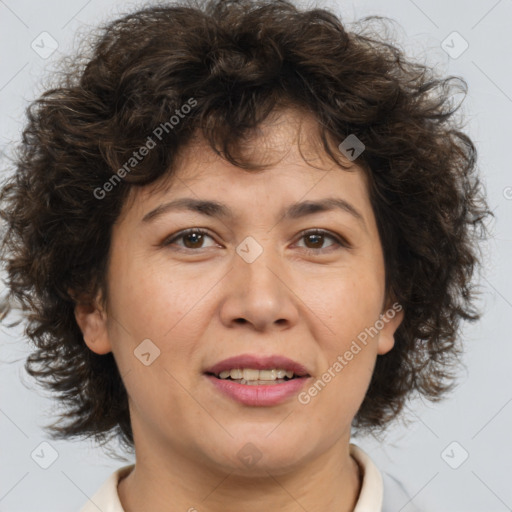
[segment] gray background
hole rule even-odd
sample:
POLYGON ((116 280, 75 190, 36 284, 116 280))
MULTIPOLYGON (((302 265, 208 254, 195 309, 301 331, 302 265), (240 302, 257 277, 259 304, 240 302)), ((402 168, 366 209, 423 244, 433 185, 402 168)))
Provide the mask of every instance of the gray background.
MULTIPOLYGON (((407 429, 398 423, 383 440, 369 438, 353 440, 367 451, 382 471, 390 473, 403 482, 413 501, 397 507, 397 511, 410 512, 413 504, 435 512, 497 512, 512 510, 511 463, 512 391, 512 345, 510 341, 508 320, 512 312, 512 274, 506 265, 512 255, 512 229, 507 222, 512 213, 512 179, 508 154, 512 108, 512 0, 447 1, 397 0, 392 3, 377 0, 325 2, 319 0, 316 5, 334 8, 346 23, 371 13, 392 17, 399 25, 395 35, 408 54, 435 65, 445 74, 462 76, 469 83, 469 93, 462 111, 467 120, 467 130, 478 146, 480 167, 491 207, 496 216, 493 239, 485 247, 485 272, 480 278, 485 315, 478 325, 464 325, 466 353, 457 389, 439 405, 420 400, 410 405, 407 415, 412 422, 407 429), (462 50, 463 40, 449 35, 457 31, 470 46, 458 57, 455 52, 462 50), (451 47, 451 56, 441 47, 445 39, 451 47)), ((22 369, 29 347, 22 335, 22 330, 1 327, 0 339, 0 512, 59 512, 78 510, 115 469, 126 463, 108 457, 89 442, 58 442, 48 439, 41 427, 54 419, 55 404, 22 369), (45 470, 30 457, 34 451, 41 453, 40 443, 47 441, 56 452, 57 459, 45 470)), ((88 0, 45 0, 0 0, 0 108, 1 114, 0 151, 6 151, 18 138, 24 122, 24 111, 28 103, 43 91, 41 78, 51 72, 52 61, 75 48, 77 33, 135 7, 135 2, 88 0), (48 32, 58 44, 57 51, 45 59, 30 47, 33 41, 40 42, 41 32, 48 32)), ((46 458, 53 452, 47 447, 42 449, 46 458)))

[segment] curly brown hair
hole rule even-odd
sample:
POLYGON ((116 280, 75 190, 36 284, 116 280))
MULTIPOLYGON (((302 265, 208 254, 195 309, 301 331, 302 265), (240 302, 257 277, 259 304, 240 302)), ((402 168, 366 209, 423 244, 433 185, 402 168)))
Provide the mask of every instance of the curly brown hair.
POLYGON ((487 214, 491 216, 476 168, 476 148, 462 128, 451 95, 468 89, 460 77, 441 77, 429 66, 405 58, 403 50, 378 35, 370 22, 388 20, 377 16, 364 18, 349 32, 335 14, 324 9, 301 10, 289 1, 197 1, 145 7, 100 27, 72 59, 63 59, 57 85, 46 91, 26 109, 28 119, 17 152, 14 169, 0 190, 1 215, 7 225, 0 245, 7 272, 8 294, 2 310, 5 317, 16 302, 25 315, 26 334, 36 346, 25 362, 27 372, 68 406, 59 419, 69 423, 45 427, 53 438, 92 437, 101 442, 115 435, 127 448, 134 448, 126 390, 112 354, 98 355, 87 347, 74 317, 75 302, 91 300, 100 291, 108 298, 106 279, 111 230, 131 187, 141 187, 173 172, 176 155, 199 129, 217 154, 243 169, 254 170, 260 167, 239 157, 240 144, 277 108, 288 104, 314 116, 325 152, 343 168, 338 144, 353 133, 366 147, 357 160, 369 178, 369 193, 384 250, 387 294, 402 304, 405 317, 395 334, 395 348, 378 357, 369 388, 352 426, 365 433, 382 430, 401 413, 407 398, 415 391, 435 402, 453 388, 460 355, 460 321, 480 319, 472 275, 481 261, 478 240, 485 238, 487 214), (156 146, 128 172, 118 172, 158 126, 167 126, 156 146), (193 97, 195 107, 175 125, 168 121, 193 97), (122 178, 113 183, 114 171, 122 178))

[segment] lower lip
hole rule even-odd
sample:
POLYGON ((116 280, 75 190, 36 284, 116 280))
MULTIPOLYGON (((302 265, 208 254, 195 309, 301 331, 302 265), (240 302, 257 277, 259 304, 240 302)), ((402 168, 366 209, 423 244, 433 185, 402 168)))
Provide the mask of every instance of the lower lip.
POLYGON ((218 390, 227 396, 245 405, 256 406, 270 406, 277 405, 285 401, 292 396, 297 394, 309 379, 308 377, 295 378, 285 382, 277 384, 261 385, 248 385, 242 384, 226 379, 220 379, 211 375, 205 375, 218 390))

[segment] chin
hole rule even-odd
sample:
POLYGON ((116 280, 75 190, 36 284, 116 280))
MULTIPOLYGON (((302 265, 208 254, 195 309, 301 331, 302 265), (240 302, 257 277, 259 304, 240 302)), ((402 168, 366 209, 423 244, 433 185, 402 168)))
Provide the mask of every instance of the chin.
POLYGON ((273 475, 285 474, 294 470, 303 465, 308 457, 304 443, 299 441, 294 442, 289 436, 280 436, 275 433, 268 435, 271 430, 266 430, 265 434, 255 435, 237 435, 235 439, 230 439, 227 445, 223 447, 223 453, 215 452, 215 461, 227 471, 241 476, 262 477, 268 477, 269 473, 273 475))
POLYGON ((239 460, 238 457, 229 461, 231 466, 229 470, 232 474, 245 477, 258 478, 267 478, 271 475, 276 476, 290 473, 301 467, 304 463, 303 459, 296 454, 292 455, 288 453, 281 457, 275 454, 269 455, 262 455, 261 458, 254 458, 251 462, 245 456, 243 460, 239 460))

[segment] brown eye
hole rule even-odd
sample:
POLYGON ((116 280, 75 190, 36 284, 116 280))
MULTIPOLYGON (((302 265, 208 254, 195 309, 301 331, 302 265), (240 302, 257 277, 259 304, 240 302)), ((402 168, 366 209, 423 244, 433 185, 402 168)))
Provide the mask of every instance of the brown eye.
POLYGON ((192 249, 196 248, 201 247, 204 241, 204 235, 200 233, 196 232, 192 232, 182 236, 183 242, 184 240, 184 245, 188 248, 192 248, 192 249))
POLYGON ((175 244, 176 241, 182 240, 184 244, 177 244, 176 246, 178 250, 183 249, 202 249, 206 238, 212 239, 208 232, 202 229, 198 228, 192 228, 173 235, 162 243, 163 246, 167 246, 175 244))
POLYGON ((341 247, 349 247, 349 245, 340 237, 334 235, 327 231, 326 230, 313 230, 305 231, 301 233, 301 239, 305 240, 306 245, 305 249, 307 252, 320 253, 332 250, 332 248, 341 247), (334 240, 335 243, 326 247, 322 247, 327 239, 334 240))
POLYGON ((314 234, 309 234, 304 237, 307 242, 311 243, 314 247, 307 246, 310 248, 316 249, 320 249, 323 244, 325 237, 323 234, 319 234, 313 233, 314 234))

